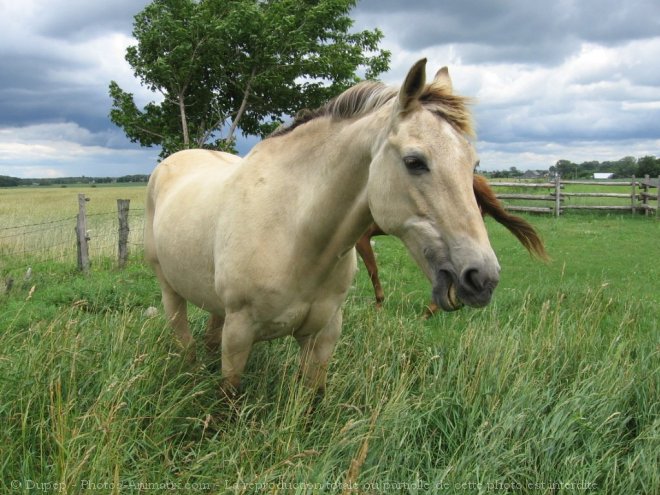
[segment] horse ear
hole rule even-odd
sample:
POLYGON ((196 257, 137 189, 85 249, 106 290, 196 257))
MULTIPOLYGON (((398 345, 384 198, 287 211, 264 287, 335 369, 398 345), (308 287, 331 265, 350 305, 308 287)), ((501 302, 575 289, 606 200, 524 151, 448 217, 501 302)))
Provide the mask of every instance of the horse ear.
POLYGON ((451 92, 453 92, 453 87, 448 68, 445 66, 440 69, 435 75, 433 83, 435 85, 440 85, 446 88, 451 92))
POLYGON ((403 84, 399 92, 399 104, 401 112, 409 109, 412 103, 416 101, 421 94, 425 86, 426 77, 425 74, 425 70, 427 59, 423 58, 414 64, 409 71, 403 84))

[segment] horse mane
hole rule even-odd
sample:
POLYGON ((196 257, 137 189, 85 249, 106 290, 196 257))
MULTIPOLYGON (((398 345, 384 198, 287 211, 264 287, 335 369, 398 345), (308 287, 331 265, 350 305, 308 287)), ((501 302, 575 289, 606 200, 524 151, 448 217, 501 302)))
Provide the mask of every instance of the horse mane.
MULTIPOLYGON (((362 81, 330 100, 324 105, 314 110, 304 109, 298 112, 291 123, 280 126, 267 137, 278 137, 289 133, 298 127, 317 118, 325 116, 340 120, 349 119, 366 115, 380 108, 398 95, 398 88, 392 87, 376 81, 362 81)), ((474 131, 471 114, 468 107, 471 100, 462 96, 454 95, 450 87, 442 83, 434 81, 427 85, 419 98, 420 103, 434 113, 448 121, 462 132, 473 137, 474 131)))
POLYGON ((542 241, 532 225, 520 217, 510 214, 505 210, 493 191, 484 177, 475 175, 473 179, 473 187, 475 196, 478 204, 483 214, 490 216, 509 230, 531 254, 544 261, 548 261, 549 257, 546 252, 542 241))

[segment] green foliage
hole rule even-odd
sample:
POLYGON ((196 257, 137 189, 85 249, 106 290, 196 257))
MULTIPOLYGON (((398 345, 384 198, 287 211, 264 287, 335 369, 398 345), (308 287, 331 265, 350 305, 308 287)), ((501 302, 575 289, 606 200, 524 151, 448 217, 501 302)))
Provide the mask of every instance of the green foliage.
POLYGON ((660 175, 660 159, 653 156, 646 156, 637 159, 629 156, 616 161, 611 161, 599 162, 594 160, 585 162, 579 164, 566 160, 559 160, 554 166, 550 167, 550 172, 558 172, 564 178, 569 179, 592 178, 594 173, 598 172, 613 173, 615 177, 622 178, 628 178, 634 176, 640 178, 647 174, 651 177, 655 178, 660 175))
MULTIPOLYGON (((29 493, 28 482, 48 484, 64 493, 102 492, 261 493, 341 493, 350 483, 362 493, 493 493, 659 493, 658 461, 660 368, 657 345, 660 266, 649 254, 657 243, 660 225, 647 219, 600 215, 559 220, 530 217, 544 236, 553 260, 548 266, 532 260, 501 225, 488 221, 489 234, 502 266, 502 279, 489 308, 440 314, 427 321, 420 317, 430 289, 398 241, 391 238, 375 238, 386 298, 383 310, 376 311, 366 270, 361 270, 345 306, 344 332, 331 365, 327 395, 310 414, 308 392, 296 381, 297 347, 292 338, 256 345, 245 376, 245 395, 234 407, 221 398, 215 360, 200 348, 197 368, 184 367, 162 314, 147 319, 143 310, 160 299, 156 283, 149 269, 135 257, 124 272, 96 264, 89 278, 75 273, 68 265, 50 264, 34 269, 35 292, 20 286, 0 299, 0 446, 0 490, 29 493)), ((206 321, 203 312, 194 310, 191 317, 194 334, 200 338, 206 321)))
POLYGON ((0 176, 0 187, 14 187, 19 185, 20 183, 20 179, 12 177, 6 176, 0 176))
POLYGON ((265 135, 274 129, 285 115, 291 115, 305 107, 314 108, 358 81, 358 71, 363 70, 365 77, 372 78, 388 69, 389 53, 378 48, 382 35, 379 30, 351 32, 353 22, 348 15, 356 0, 238 0, 229 2, 224 0, 155 0, 135 17, 133 34, 139 43, 128 48, 126 58, 143 84, 164 97, 160 103, 151 102, 143 109, 137 108, 132 94, 124 92, 114 80, 110 84, 110 95, 114 103, 109 118, 123 129, 131 140, 146 146, 161 145, 163 157, 182 148, 203 146, 231 151, 238 128, 245 135, 265 135))

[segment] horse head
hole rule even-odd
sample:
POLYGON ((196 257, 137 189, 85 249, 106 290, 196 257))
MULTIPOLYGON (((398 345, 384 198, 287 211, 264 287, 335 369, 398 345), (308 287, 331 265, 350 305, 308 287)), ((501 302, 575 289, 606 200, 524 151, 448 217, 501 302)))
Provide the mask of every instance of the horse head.
POLYGON ((489 303, 499 280, 499 264, 490 244, 484 223, 473 190, 474 169, 479 159, 469 138, 473 135, 467 99, 454 94, 447 68, 441 69, 429 85, 425 79, 426 59, 422 59, 411 68, 394 102, 385 134, 375 143, 370 166, 367 193, 370 212, 375 222, 387 233, 399 237, 433 285, 433 301, 447 311, 458 309, 464 304, 474 307, 483 307, 489 303))

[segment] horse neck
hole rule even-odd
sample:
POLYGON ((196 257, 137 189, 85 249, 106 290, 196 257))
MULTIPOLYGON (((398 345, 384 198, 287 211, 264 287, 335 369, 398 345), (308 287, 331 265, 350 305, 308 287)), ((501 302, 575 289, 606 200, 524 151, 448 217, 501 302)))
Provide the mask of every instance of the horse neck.
POLYGON ((283 136, 290 142, 282 144, 295 150, 293 160, 287 160, 289 165, 305 179, 305 187, 299 199, 300 213, 298 224, 301 231, 300 242, 308 242, 307 249, 319 249, 329 257, 334 259, 352 248, 366 229, 373 221, 368 205, 367 185, 373 152, 384 135, 382 131, 387 122, 388 112, 378 111, 358 119, 333 121, 329 118, 322 118, 311 122, 289 136, 283 136))

